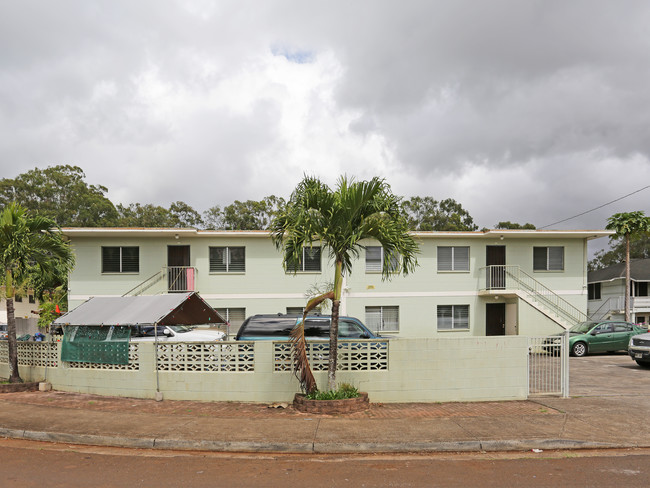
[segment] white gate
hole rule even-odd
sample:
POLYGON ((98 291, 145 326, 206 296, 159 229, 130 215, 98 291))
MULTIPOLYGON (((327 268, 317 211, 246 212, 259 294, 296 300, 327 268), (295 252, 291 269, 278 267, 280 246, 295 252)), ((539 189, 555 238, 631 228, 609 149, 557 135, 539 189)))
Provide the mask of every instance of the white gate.
POLYGON ((561 336, 545 337, 528 337, 528 396, 537 396, 544 395, 568 397, 569 392, 568 333, 561 336))

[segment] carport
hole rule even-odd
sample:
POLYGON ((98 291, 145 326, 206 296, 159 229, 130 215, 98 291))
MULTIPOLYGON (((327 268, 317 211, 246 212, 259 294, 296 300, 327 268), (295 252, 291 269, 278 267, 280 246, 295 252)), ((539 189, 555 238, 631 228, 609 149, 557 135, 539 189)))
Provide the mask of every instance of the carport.
POLYGON ((131 328, 135 326, 154 326, 156 333, 159 326, 187 325, 192 326, 207 324, 226 324, 225 320, 206 302, 195 292, 188 293, 142 296, 110 297, 93 297, 54 321, 54 327, 62 327, 64 332, 61 355, 61 360, 69 362, 88 362, 106 364, 128 364, 128 356, 131 328))

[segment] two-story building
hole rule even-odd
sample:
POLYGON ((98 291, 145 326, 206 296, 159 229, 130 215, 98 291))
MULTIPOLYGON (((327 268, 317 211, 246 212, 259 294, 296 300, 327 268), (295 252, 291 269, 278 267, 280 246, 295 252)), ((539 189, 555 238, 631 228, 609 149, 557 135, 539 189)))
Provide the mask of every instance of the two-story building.
MULTIPOLYGON (((510 335, 542 335, 560 331, 587 318, 587 241, 610 235, 608 231, 489 230, 474 232, 417 232, 413 234, 420 246, 419 265, 414 273, 384 281, 381 276, 382 248, 376 243, 368 242, 345 281, 341 307, 342 314, 356 316, 380 334, 407 337, 510 335)), ((71 242, 76 256, 76 266, 69 279, 70 310, 92 296, 115 296, 196 291, 231 323, 231 335, 246 317, 253 314, 299 312, 306 303, 308 295, 325 290, 333 280, 333 266, 326 249, 316 246, 304 249, 303 259, 291 271, 283 268, 281 254, 273 245, 267 231, 201 231, 192 229, 92 228, 67 228, 62 230, 71 242)))
MULTIPOLYGON (((601 269, 588 272, 588 316, 594 320, 616 319, 621 320, 625 318, 625 263, 623 262, 601 269)), ((650 324, 650 259, 640 259, 630 261, 630 321, 641 324, 650 324)))

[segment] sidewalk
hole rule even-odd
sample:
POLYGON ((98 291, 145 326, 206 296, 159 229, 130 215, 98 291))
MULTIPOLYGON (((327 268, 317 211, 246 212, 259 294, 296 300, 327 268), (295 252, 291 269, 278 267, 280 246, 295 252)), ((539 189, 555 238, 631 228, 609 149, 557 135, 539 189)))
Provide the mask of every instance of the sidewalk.
POLYGON ((429 404, 372 404, 367 412, 336 416, 302 414, 290 408, 271 408, 264 404, 142 400, 49 391, 49 392, 0 393, 0 436, 32 440, 142 448, 251 452, 324 453, 361 452, 489 451, 549 449, 650 447, 650 399, 647 394, 568 398, 544 398, 526 401, 429 404))

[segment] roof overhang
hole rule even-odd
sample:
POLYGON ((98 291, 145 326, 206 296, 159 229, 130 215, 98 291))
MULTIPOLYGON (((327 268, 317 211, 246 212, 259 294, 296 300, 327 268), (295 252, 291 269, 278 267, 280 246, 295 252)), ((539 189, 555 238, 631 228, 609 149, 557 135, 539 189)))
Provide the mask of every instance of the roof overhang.
MULTIPOLYGON (((69 237, 160 237, 179 238, 226 237, 247 237, 270 238, 270 232, 265 230, 248 230, 244 231, 232 230, 200 230, 188 228, 77 228, 68 227, 60 229, 62 233, 69 237)), ((508 239, 581 239, 590 240, 613 235, 614 231, 601 230, 501 230, 500 229, 470 232, 420 231, 411 232, 413 236, 419 238, 461 238, 499 240, 508 239)))

